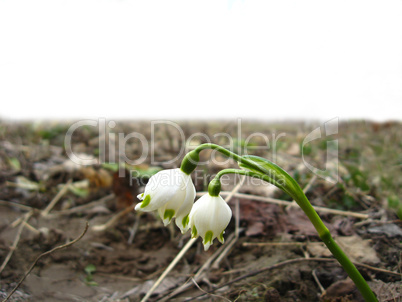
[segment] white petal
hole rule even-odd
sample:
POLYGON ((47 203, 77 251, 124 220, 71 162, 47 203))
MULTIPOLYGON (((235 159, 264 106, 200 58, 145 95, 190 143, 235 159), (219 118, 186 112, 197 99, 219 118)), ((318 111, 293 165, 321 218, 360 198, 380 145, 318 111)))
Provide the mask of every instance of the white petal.
POLYGON ((178 210, 176 216, 176 224, 180 229, 183 234, 189 229, 189 223, 187 223, 184 227, 183 223, 183 219, 185 219, 190 212, 193 206, 196 193, 195 188, 192 182, 191 177, 188 177, 188 179, 185 179, 186 183, 186 193, 185 198, 182 205, 181 206, 178 210))
POLYGON ((190 226, 196 228, 198 233, 204 240, 204 248, 208 249, 210 245, 217 236, 221 242, 219 237, 229 223, 232 215, 231 209, 227 204, 220 196, 216 197, 213 197, 208 194, 206 194, 199 199, 194 205, 193 209, 190 213, 190 226), (212 231, 212 236, 211 241, 205 242, 205 236, 208 231, 212 231))
MULTIPOLYGON (((203 202, 202 201, 204 196, 207 196, 205 195, 200 198, 194 203, 189 215, 189 228, 192 229, 193 229, 195 220, 194 221, 194 216, 198 213, 198 209, 202 206, 203 202)), ((197 236, 193 237, 195 238, 199 236, 199 233, 197 228, 197 236)))
POLYGON ((213 202, 215 206, 214 207, 214 213, 211 213, 211 222, 213 222, 214 229, 213 227, 212 231, 214 232, 214 238, 220 235, 226 228, 229 223, 232 216, 232 213, 230 208, 223 198, 220 196, 216 196, 218 197, 212 197, 211 203, 212 202, 213 202))
POLYGON ((172 218, 176 217, 177 213, 177 208, 180 208, 185 198, 185 191, 179 190, 176 195, 173 196, 171 200, 170 200, 165 204, 162 207, 158 208, 158 211, 159 215, 163 221, 165 226, 167 226, 170 222, 172 218), (170 215, 171 216, 169 216, 165 218, 165 215, 168 210, 170 215))
POLYGON ((150 203, 146 206, 142 208, 136 206, 136 210, 137 209, 144 211, 153 211, 163 206, 168 202, 180 191, 182 186, 182 182, 180 179, 180 173, 178 173, 179 169, 172 169, 168 170, 164 170, 157 173, 151 177, 147 185, 146 185, 143 197, 145 199, 149 195, 151 199, 150 203))
POLYGON ((163 207, 167 209, 173 209, 177 214, 178 209, 181 207, 185 199, 186 195, 186 191, 182 190, 178 190, 171 198, 167 203, 165 203, 163 207))
POLYGON ((178 216, 183 216, 188 215, 194 203, 194 200, 196 195, 196 191, 194 185, 190 176, 186 175, 183 178, 184 189, 185 191, 185 196, 182 204, 178 210, 177 213, 178 216))
POLYGON ((202 238, 209 229, 210 231, 210 212, 209 212, 211 207, 210 202, 210 195, 206 194, 196 201, 190 213, 190 217, 191 227, 195 226, 197 230, 198 235, 202 236, 202 238))

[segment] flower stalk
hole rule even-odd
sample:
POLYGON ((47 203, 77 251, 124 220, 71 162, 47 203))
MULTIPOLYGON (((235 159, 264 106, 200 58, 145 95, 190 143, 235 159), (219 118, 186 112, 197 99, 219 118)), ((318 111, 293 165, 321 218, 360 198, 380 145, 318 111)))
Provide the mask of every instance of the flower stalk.
MULTIPOLYGON (((196 169, 200 159, 199 154, 202 150, 209 149, 216 150, 226 156, 235 160, 242 169, 224 169, 215 176, 208 186, 208 194, 201 197, 192 207, 190 212, 190 200, 194 200, 193 185, 183 185, 187 193, 181 196, 177 186, 174 190, 170 188, 146 190, 141 197, 144 201, 135 208, 139 210, 153 210, 158 209, 159 213, 169 216, 162 218, 166 224, 170 222, 171 218, 176 217, 176 223, 181 229, 183 233, 190 227, 193 239, 199 236, 203 238, 204 249, 207 250, 216 237, 222 244, 224 241, 223 234, 232 216, 230 208, 220 196, 221 186, 220 178, 226 174, 236 174, 261 179, 278 187, 292 197, 308 217, 317 231, 320 238, 349 275, 366 301, 377 302, 376 297, 358 270, 338 245, 298 184, 290 175, 277 165, 263 158, 249 155, 241 156, 215 144, 202 144, 186 155, 181 164, 180 172, 185 179, 196 169), (172 197, 180 196, 182 201, 178 203, 171 199, 162 198, 160 192, 170 192, 172 197), (180 208, 178 215, 174 212, 171 216, 166 210, 169 206, 174 209, 180 208), (151 201, 147 200, 147 191, 151 196, 151 201), (178 221, 179 216, 182 221, 178 221)), ((156 179, 151 178, 152 182, 156 179)))
POLYGON ((216 150, 238 162, 240 167, 247 170, 229 169, 220 171, 211 182, 208 188, 208 192, 213 192, 219 195, 220 188, 220 184, 219 180, 222 175, 232 173, 261 179, 276 186, 291 196, 305 213, 317 231, 320 238, 342 266, 359 290, 366 301, 378 301, 376 297, 365 280, 355 266, 335 241, 317 213, 314 209, 303 191, 294 179, 286 172, 281 168, 273 163, 263 158, 255 156, 240 156, 220 146, 212 144, 202 144, 193 151, 199 152, 208 148, 216 150))

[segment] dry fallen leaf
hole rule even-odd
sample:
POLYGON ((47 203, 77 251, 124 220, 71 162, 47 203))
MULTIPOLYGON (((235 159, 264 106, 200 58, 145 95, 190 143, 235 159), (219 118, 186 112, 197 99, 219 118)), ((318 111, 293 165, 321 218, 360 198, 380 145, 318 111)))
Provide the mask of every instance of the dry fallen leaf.
POLYGON ((364 302, 364 300, 360 293, 351 279, 347 278, 348 279, 338 281, 330 285, 325 291, 321 297, 321 301, 326 302, 339 302, 337 301, 346 302, 364 302))
POLYGON ((371 240, 366 240, 356 235, 352 236, 338 237, 335 240, 341 247, 344 251, 351 259, 353 261, 371 264, 377 264, 381 262, 377 255, 374 249, 370 245, 371 240))
POLYGON ((113 176, 112 190, 116 197, 116 205, 117 209, 123 209, 128 207, 132 205, 136 199, 138 192, 139 187, 137 181, 131 177, 130 173, 126 169, 123 177, 119 176, 119 171, 115 172, 113 176))
POLYGON ((88 167, 84 167, 80 169, 80 171, 86 179, 88 179, 90 183, 91 188, 107 188, 111 186, 113 178, 112 177, 109 173, 109 172, 104 169, 101 168, 97 170, 90 166, 88 167))

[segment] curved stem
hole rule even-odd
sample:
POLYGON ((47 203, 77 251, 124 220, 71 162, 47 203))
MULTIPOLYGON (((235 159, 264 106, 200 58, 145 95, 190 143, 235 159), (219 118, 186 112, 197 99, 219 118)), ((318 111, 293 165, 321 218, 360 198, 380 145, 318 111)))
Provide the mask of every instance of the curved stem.
MULTIPOLYGON (((329 233, 329 231, 324 224, 310 203, 300 187, 296 184, 297 186, 302 194, 290 194, 286 190, 285 192, 292 196, 305 213, 313 224, 317 231, 320 237, 326 235, 324 234, 329 233)), ((277 181, 271 177, 264 174, 252 171, 236 169, 224 169, 217 173, 212 182, 211 180, 210 186, 216 186, 216 180, 219 180, 223 175, 228 174, 235 174, 247 176, 260 179, 272 184, 282 189, 283 189, 283 185, 277 183, 277 181)))
POLYGON ((248 160, 244 157, 230 151, 218 145, 210 143, 206 143, 199 146, 192 151, 194 151, 198 153, 206 149, 211 149, 216 150, 226 156, 246 165, 247 165, 261 172, 262 173, 264 173, 264 171, 260 169, 259 165, 258 165, 253 162, 248 160))
MULTIPOLYGON (((293 180, 292 185, 294 190, 291 195, 311 221, 318 232, 320 238, 338 261, 353 281, 366 301, 371 301, 376 302, 377 299, 365 280, 355 266, 335 241, 332 237, 327 227, 326 227, 317 213, 298 184, 291 178, 293 180)), ((215 194, 219 194, 220 188, 220 177, 226 174, 237 174, 257 178, 276 185, 272 178, 264 174, 256 172, 236 169, 224 169, 218 173, 210 184, 211 188, 207 189, 215 194)))
POLYGON ((237 154, 232 152, 221 146, 211 143, 204 143, 206 144, 202 144, 195 148, 193 151, 195 151, 198 153, 202 151, 202 150, 209 149, 217 150, 218 151, 230 158, 232 158, 236 160, 238 160, 242 157, 241 156, 237 154))
POLYGON ((192 151, 198 154, 203 150, 207 149, 211 149, 216 150, 224 155, 237 161, 239 166, 247 168, 257 172, 261 173, 270 178, 269 182, 276 186, 293 197, 292 194, 293 188, 294 186, 298 187, 298 185, 293 178, 288 175, 285 171, 278 166, 272 163, 265 160, 262 166, 261 162, 255 162, 255 156, 241 156, 226 149, 218 145, 210 143, 206 143, 199 146, 192 151), (264 166, 269 162, 269 170, 264 166))

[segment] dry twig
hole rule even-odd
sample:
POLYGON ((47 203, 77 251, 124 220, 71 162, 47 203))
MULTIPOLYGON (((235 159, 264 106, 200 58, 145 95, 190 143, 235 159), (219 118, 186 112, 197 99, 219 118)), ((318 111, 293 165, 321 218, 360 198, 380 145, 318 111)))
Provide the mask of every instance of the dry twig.
POLYGON ((0 200, 0 205, 4 206, 15 207, 25 211, 29 211, 34 210, 36 209, 28 206, 13 202, 10 201, 0 200))
POLYGON ((127 243, 131 245, 133 243, 134 239, 135 236, 139 228, 141 217, 141 215, 136 215, 136 219, 132 228, 129 229, 129 238, 127 242, 127 243))
POLYGON ((147 301, 154 291, 164 279, 168 274, 175 266, 181 259, 191 246, 195 243, 197 239, 190 239, 169 265, 162 274, 143 298, 140 302, 144 302, 147 301))
POLYGON ((81 212, 82 211, 100 204, 103 204, 111 200, 116 196, 112 192, 112 194, 107 195, 99 199, 83 205, 77 206, 66 210, 56 211, 55 211, 48 215, 49 218, 54 216, 58 217, 60 215, 68 215, 81 212))
POLYGON ((49 213, 61 198, 68 190, 72 182, 72 179, 70 179, 56 195, 48 205, 42 212, 42 216, 47 216, 49 213))
POLYGON ((11 258, 12 255, 16 249, 21 236, 23 230, 27 222, 32 215, 33 213, 33 211, 29 211, 31 212, 26 213, 23 218, 19 228, 17 232, 17 234, 14 240, 13 244, 10 248, 9 252, 7 255, 0 268, 0 275, 11 258))
POLYGON ((130 206, 118 213, 109 220, 104 224, 98 225, 93 226, 92 229, 94 231, 104 231, 113 225, 120 219, 124 216, 133 211, 134 207, 135 206, 130 206))
POLYGON ((330 262, 335 260, 336 262, 336 259, 324 258, 298 258, 296 259, 292 259, 281 262, 274 265, 257 270, 255 270, 244 275, 238 277, 229 281, 224 284, 217 287, 210 291, 205 294, 197 295, 199 296, 189 298, 184 300, 186 302, 194 300, 199 298, 207 294, 209 294, 213 293, 219 289, 221 288, 242 280, 259 274, 269 270, 272 270, 290 264, 307 261, 315 261, 330 262))
MULTIPOLYGON (((235 193, 234 196, 239 198, 243 198, 251 200, 261 201, 279 205, 286 206, 290 205, 293 203, 288 201, 266 197, 248 194, 240 193, 235 193)), ((369 215, 367 214, 358 213, 349 211, 344 211, 326 208, 325 207, 313 206, 313 207, 317 212, 328 213, 339 215, 355 217, 361 219, 365 219, 369 218, 369 215)), ((231 193, 229 192, 223 192, 225 191, 219 193, 222 195, 227 195, 231 193)), ((201 192, 199 192, 201 193, 196 193, 202 195, 206 193, 201 192)), ((298 204, 297 207, 299 207, 298 204)))
MULTIPOLYGON (((88 229, 89 224, 86 221, 86 225, 84 230, 80 236, 73 240, 68 243, 58 246, 48 251, 43 253, 37 257, 31 266, 26 272, 24 275, 15 287, 2 302, 5 302, 9 300, 9 299, 19 287, 30 273, 36 265, 39 260, 43 257, 52 253, 56 251, 70 246, 76 243, 77 242, 84 236, 88 229)), ((22 228, 25 224, 21 224, 22 228)))
POLYGON ((203 292, 207 295, 213 296, 222 299, 220 300, 225 300, 230 302, 232 301, 222 296, 217 295, 213 294, 210 294, 201 288, 198 284, 194 279, 193 277, 191 280, 198 289, 203 292))
MULTIPOLYGON (((250 272, 244 275, 240 276, 225 283, 206 293, 210 294, 224 287, 240 281, 247 278, 254 276, 267 271, 279 268, 286 265, 301 262, 337 262, 337 260, 333 258, 295 258, 297 259, 292 259, 281 262, 271 266, 265 267, 261 269, 250 272)), ((393 275, 402 276, 402 274, 397 273, 380 269, 363 264, 354 262, 355 265, 367 268, 371 270, 388 273, 393 275)), ((186 302, 191 301, 197 299, 206 295, 207 294, 201 294, 201 295, 194 297, 189 298, 183 301, 186 302)))
MULTIPOLYGON (((316 269, 313 269, 312 272, 313 279, 314 279, 322 294, 326 291, 325 290, 318 278, 317 274, 316 273, 316 269)), ((310 256, 307 250, 302 247, 303 248, 301 248, 306 259, 309 259, 310 257, 310 256)))
POLYGON ((296 242, 244 242, 243 241, 242 246, 248 247, 246 246, 291 246, 295 245, 302 246, 311 245, 313 244, 325 246, 323 242, 298 242, 294 241, 296 242))

